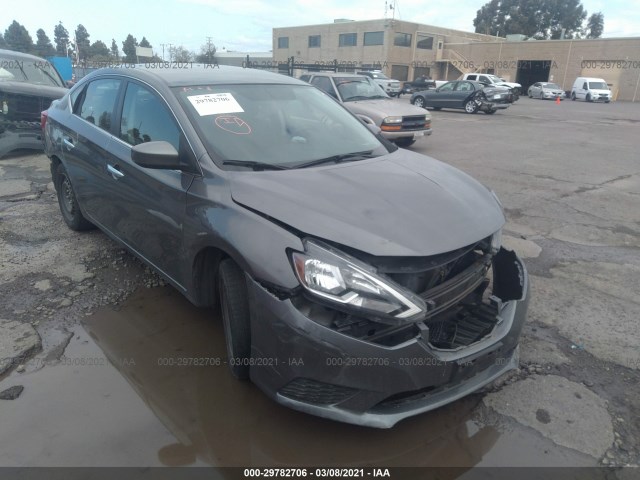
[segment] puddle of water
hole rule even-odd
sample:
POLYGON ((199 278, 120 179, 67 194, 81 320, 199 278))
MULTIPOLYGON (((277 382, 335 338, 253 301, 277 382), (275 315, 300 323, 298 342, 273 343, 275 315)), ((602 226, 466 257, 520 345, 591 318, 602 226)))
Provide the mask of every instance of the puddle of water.
POLYGON ((19 377, 12 375, 0 388, 20 382, 26 387, 20 399, 0 405, 1 442, 9 447, 0 449, 0 465, 127 465, 306 466, 444 466, 471 467, 479 465, 588 465, 588 459, 554 445, 532 430, 507 428, 504 432, 471 420, 481 397, 471 396, 437 410, 403 421, 390 430, 371 429, 329 421, 281 407, 248 382, 235 381, 225 366, 169 366, 166 359, 226 357, 221 321, 211 311, 195 308, 171 287, 138 291, 118 311, 106 308, 85 319, 85 329, 77 331, 64 354, 70 359, 108 358, 114 365, 85 367, 53 366, 19 377))

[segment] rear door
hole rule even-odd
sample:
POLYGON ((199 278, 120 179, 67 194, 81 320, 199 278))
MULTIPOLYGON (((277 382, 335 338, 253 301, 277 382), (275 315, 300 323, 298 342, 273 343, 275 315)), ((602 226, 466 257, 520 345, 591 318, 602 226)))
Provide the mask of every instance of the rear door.
POLYGON ((117 132, 112 141, 103 174, 103 196, 109 199, 101 206, 100 215, 104 226, 180 286, 184 284, 183 243, 183 231, 186 203, 186 193, 195 175, 178 170, 152 169, 140 167, 131 160, 132 147, 141 143, 155 141, 165 141, 171 144, 179 153, 188 170, 198 171, 196 160, 183 132, 166 102, 152 87, 129 80, 124 91, 121 111, 116 128, 117 132))
POLYGON ((121 79, 113 78, 99 78, 88 83, 72 105, 73 113, 67 117, 65 122, 58 125, 62 136, 62 152, 64 163, 72 183, 79 202, 82 206, 85 214, 92 220, 101 223, 99 212, 101 204, 104 200, 99 193, 99 185, 103 181, 108 147, 111 141, 111 131, 118 98, 123 83, 121 79))

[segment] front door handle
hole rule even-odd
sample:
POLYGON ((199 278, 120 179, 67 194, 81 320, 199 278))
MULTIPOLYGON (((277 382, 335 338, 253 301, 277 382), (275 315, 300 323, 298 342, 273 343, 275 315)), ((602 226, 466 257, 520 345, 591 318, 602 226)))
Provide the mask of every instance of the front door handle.
POLYGON ((63 138, 63 142, 69 150, 73 149, 75 146, 73 142, 70 138, 64 137, 63 138))
POLYGON ((110 164, 107 164, 107 169, 114 179, 118 179, 124 177, 124 173, 117 167, 110 164))

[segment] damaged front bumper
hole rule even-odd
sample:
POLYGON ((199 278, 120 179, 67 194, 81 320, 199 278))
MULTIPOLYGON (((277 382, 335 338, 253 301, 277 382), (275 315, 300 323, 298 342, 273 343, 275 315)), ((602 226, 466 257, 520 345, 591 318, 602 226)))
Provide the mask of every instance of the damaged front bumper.
MULTIPOLYGON (((281 299, 253 280, 248 279, 250 297, 252 342, 251 380, 279 403, 304 412, 348 423, 388 429, 402 419, 434 409, 458 399, 479 389, 518 365, 518 341, 525 320, 529 298, 528 276, 524 264, 513 252, 501 249, 493 261, 492 295, 482 307, 485 313, 458 315, 452 321, 455 328, 454 338, 478 324, 482 335, 461 344, 452 341, 451 328, 445 329, 435 321, 438 317, 409 325, 401 335, 396 335, 396 343, 385 339, 386 344, 362 339, 326 327, 311 319, 307 311, 291 299, 281 299), (494 324, 488 329, 482 326, 488 310, 494 317, 494 324)), ((433 295, 434 303, 459 301, 474 278, 472 268, 464 277, 449 288, 442 288, 433 295)))

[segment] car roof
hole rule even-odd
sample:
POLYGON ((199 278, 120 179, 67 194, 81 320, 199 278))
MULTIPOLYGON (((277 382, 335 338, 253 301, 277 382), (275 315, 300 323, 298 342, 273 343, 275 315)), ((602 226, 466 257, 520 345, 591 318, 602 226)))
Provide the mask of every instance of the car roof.
POLYGON ((43 58, 29 54, 10 50, 0 49, 0 56, 6 57, 13 59, 29 60, 42 62, 46 62, 47 60, 43 58))
POLYGON ((349 78, 354 77, 363 77, 363 75, 359 74, 348 73, 340 72, 314 72, 311 74, 315 75, 319 75, 333 77, 345 77, 349 78))
POLYGON ((99 75, 120 75, 144 81, 153 84, 163 84, 169 87, 174 87, 198 85, 235 84, 278 84, 307 85, 307 83, 285 75, 251 68, 247 68, 227 66, 212 66, 187 62, 183 63, 168 63, 132 65, 127 68, 111 68, 99 69, 84 78, 89 79, 99 75), (166 68, 161 66, 166 64, 166 68))

